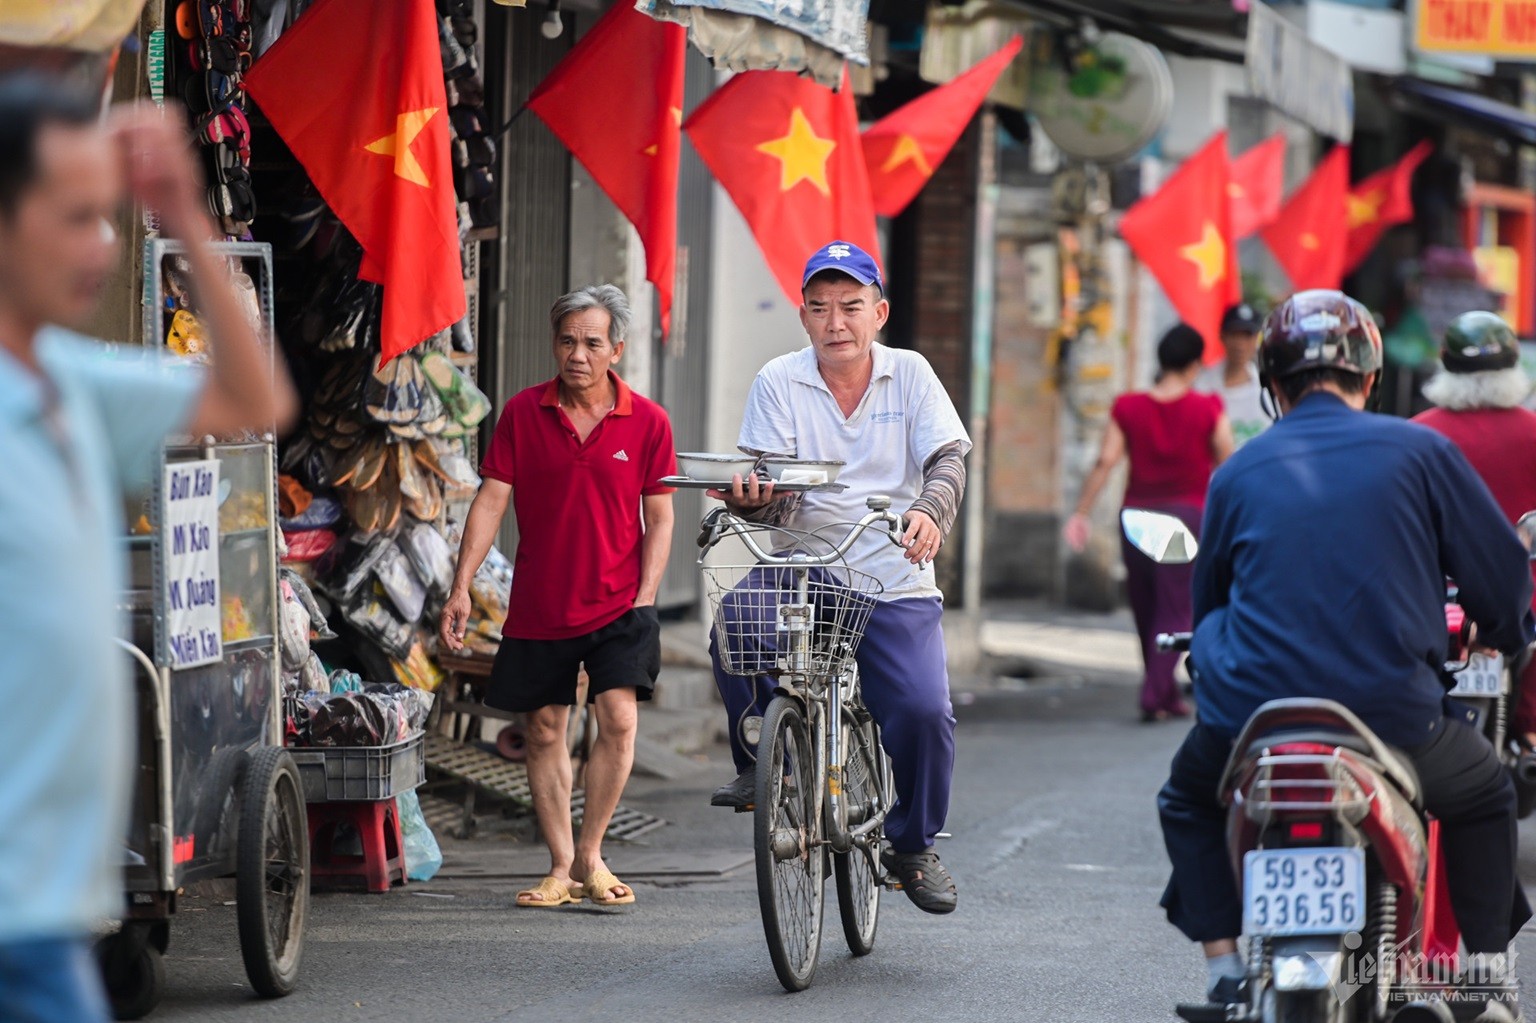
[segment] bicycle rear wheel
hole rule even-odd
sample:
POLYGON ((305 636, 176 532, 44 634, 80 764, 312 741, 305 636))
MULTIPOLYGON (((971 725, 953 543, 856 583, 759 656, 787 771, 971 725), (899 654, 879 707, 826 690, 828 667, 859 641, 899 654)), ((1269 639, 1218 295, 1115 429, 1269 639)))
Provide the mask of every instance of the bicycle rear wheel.
MULTIPOLYGON (((879 903, 883 885, 878 866, 882 829, 877 828, 860 840, 868 849, 858 846, 845 853, 835 855, 833 865, 841 922, 848 947, 855 956, 867 955, 873 950, 878 922, 879 903)), ((842 775, 843 795, 850 830, 885 814, 889 805, 888 763, 874 721, 866 720, 856 725, 845 721, 842 747, 846 752, 842 775)))
POLYGON ((800 991, 811 985, 820 951, 826 862, 816 807, 816 757, 804 716, 797 701, 781 696, 772 701, 764 718, 758 758, 754 835, 758 891, 765 935, 776 974, 786 991, 800 991))

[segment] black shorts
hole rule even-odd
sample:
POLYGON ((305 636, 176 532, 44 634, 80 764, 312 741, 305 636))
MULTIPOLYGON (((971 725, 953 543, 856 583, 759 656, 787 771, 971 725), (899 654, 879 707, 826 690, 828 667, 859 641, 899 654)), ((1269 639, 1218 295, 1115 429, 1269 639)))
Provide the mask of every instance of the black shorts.
POLYGON ((599 693, 614 689, 634 687, 638 700, 650 700, 660 668, 660 623, 653 605, 632 609, 611 623, 583 636, 556 640, 535 640, 504 637, 495 658, 485 699, 486 706, 511 712, 524 712, 557 705, 575 706, 578 670, 584 665, 589 681, 587 702, 593 702, 599 693))

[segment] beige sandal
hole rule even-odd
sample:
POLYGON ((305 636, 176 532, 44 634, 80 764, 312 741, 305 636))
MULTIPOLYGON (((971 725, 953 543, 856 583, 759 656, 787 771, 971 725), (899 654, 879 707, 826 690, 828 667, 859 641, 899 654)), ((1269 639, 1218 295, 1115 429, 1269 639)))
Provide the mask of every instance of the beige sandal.
POLYGON ((606 869, 599 869, 589 876, 584 885, 585 895, 597 906, 616 906, 635 903, 635 896, 632 888, 606 869), (614 887, 621 887, 627 890, 627 895, 614 897, 608 894, 614 887))
POLYGON ((584 896, 581 889, 551 875, 543 878, 536 887, 518 892, 516 906, 523 908, 552 908, 580 902, 584 896))

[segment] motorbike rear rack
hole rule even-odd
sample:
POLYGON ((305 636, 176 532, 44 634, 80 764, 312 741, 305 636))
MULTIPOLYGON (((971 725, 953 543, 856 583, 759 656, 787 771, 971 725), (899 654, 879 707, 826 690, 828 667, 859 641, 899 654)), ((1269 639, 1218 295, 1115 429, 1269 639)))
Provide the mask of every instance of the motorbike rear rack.
POLYGON ((1250 794, 1245 800, 1242 787, 1234 790, 1233 799, 1241 804, 1247 817, 1261 826, 1268 824, 1277 812, 1296 813, 1327 813, 1354 824, 1365 818, 1374 800, 1376 793, 1366 793, 1352 771, 1347 768, 1336 749, 1331 754, 1262 754, 1255 762, 1255 778, 1245 787, 1250 794), (1298 789, 1337 794, 1346 793, 1345 797, 1313 800, 1295 800, 1267 798, 1277 791, 1298 789), (1328 778, 1274 778, 1276 767, 1325 767, 1328 778))

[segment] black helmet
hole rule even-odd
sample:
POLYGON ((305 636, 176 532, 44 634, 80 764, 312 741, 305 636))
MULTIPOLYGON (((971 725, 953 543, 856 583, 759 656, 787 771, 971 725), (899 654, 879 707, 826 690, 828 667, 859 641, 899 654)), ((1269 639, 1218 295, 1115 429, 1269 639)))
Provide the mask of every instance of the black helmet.
POLYGON ((1369 311, 1359 302, 1336 290, 1309 290, 1294 294, 1278 305, 1267 317, 1262 330, 1258 358, 1261 374, 1270 381, 1313 369, 1330 369, 1366 376, 1381 370, 1383 346, 1379 330, 1369 311))
POLYGON ((1441 351, 1441 361, 1447 371, 1453 373, 1471 373, 1512 368, 1518 364, 1520 355, 1518 340, 1510 326, 1496 314, 1483 310, 1464 313, 1452 320, 1447 329, 1441 351))

